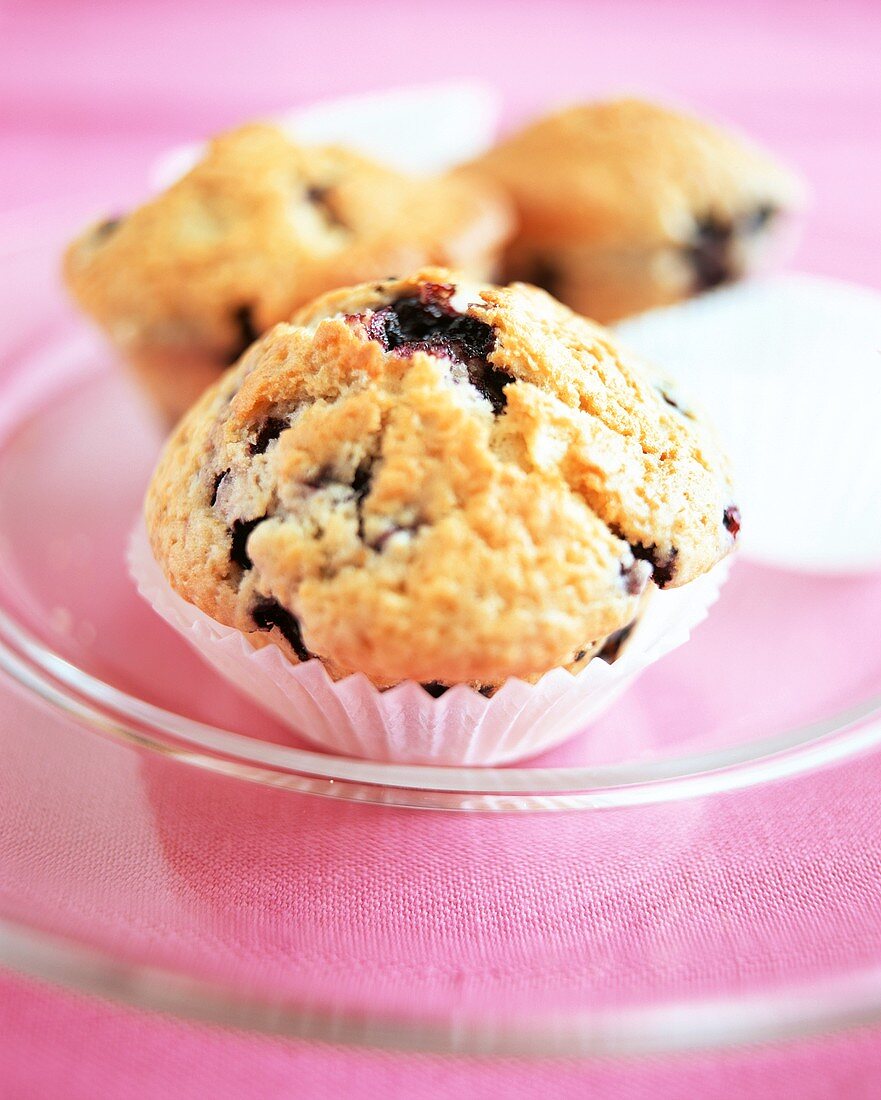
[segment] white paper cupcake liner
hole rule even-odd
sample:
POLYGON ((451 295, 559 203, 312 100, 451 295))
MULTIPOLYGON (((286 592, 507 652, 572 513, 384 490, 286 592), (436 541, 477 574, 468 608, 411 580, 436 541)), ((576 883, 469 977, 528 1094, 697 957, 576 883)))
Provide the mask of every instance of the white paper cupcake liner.
POLYGON ((683 588, 654 593, 615 663, 594 659, 576 675, 559 668, 548 672, 534 685, 512 677, 489 699, 463 683, 434 699, 416 682, 408 681, 381 692, 361 673, 334 682, 317 658, 295 666, 273 644, 254 649, 242 632, 218 623, 174 592, 152 554, 143 523, 139 521, 129 544, 129 568, 138 590, 158 614, 181 633, 205 661, 247 696, 313 743, 334 753, 384 762, 443 765, 489 765, 525 758, 549 749, 585 727, 615 701, 643 669, 684 642, 715 601, 728 572, 727 561, 683 588))
POLYGON ((877 503, 881 489, 881 356, 881 295, 867 288, 805 274, 783 274, 719 289, 685 303, 649 312, 617 326, 622 340, 671 377, 711 418, 734 465, 738 502, 747 518, 740 541, 741 554, 787 570, 800 569, 829 574, 877 572, 881 566, 881 522, 877 503))

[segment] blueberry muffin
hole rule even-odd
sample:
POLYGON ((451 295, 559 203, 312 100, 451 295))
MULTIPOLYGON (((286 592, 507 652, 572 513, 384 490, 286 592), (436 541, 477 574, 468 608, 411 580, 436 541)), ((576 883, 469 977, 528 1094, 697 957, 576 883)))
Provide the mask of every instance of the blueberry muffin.
POLYGON ((329 293, 266 334, 188 413, 169 440, 149 488, 145 512, 152 552, 174 590, 217 621, 243 631, 254 645, 276 644, 294 663, 318 656, 334 679, 359 670, 380 687, 415 679, 437 691, 464 681, 488 693, 511 676, 533 681, 552 668, 581 669, 593 656, 617 646, 651 587, 685 585, 731 551, 740 525, 724 459, 710 430, 663 381, 632 361, 608 332, 575 314, 536 287, 475 285, 445 269, 426 269, 407 279, 372 283, 329 293))
POLYGON ((744 276, 759 264, 785 215, 800 203, 803 190, 794 176, 759 149, 705 121, 633 98, 573 107, 535 122, 496 147, 473 166, 506 189, 517 209, 520 227, 506 255, 507 275, 543 286, 573 309, 604 322, 679 300, 744 276))
POLYGON ((509 209, 491 184, 461 176, 416 180, 342 148, 301 146, 275 127, 254 123, 213 140, 200 163, 164 193, 124 217, 109 219, 90 229, 67 249, 64 274, 75 299, 99 324, 133 367, 167 420, 175 420, 261 333, 321 292, 432 262, 455 265, 481 278, 492 277, 499 248, 511 229, 509 209))

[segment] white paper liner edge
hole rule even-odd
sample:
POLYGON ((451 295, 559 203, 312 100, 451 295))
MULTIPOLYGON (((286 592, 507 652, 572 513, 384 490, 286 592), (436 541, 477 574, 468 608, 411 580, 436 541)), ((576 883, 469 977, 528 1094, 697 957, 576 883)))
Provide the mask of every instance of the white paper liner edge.
POLYGON ((718 288, 708 294, 624 320, 614 327, 622 341, 681 385, 683 393, 707 414, 731 460, 737 487, 737 501, 748 520, 739 539, 741 556, 779 568, 831 575, 860 575, 881 570, 881 524, 877 504, 881 475, 881 354, 881 295, 875 290, 820 276, 787 272, 718 288))
POLYGON ((140 594, 166 622, 179 631, 204 660, 246 696, 312 742, 330 752, 384 762, 457 766, 494 764, 526 758, 547 750, 584 728, 617 699, 643 669, 685 642, 716 600, 730 569, 727 560, 683 588, 654 592, 618 659, 611 666, 596 658, 576 675, 560 668, 549 671, 534 685, 512 677, 489 699, 466 685, 457 685, 435 700, 417 683, 409 680, 381 693, 362 673, 334 682, 318 659, 295 666, 274 644, 255 649, 242 632, 216 622, 173 590, 152 554, 142 519, 132 533, 128 550, 129 570, 140 594))

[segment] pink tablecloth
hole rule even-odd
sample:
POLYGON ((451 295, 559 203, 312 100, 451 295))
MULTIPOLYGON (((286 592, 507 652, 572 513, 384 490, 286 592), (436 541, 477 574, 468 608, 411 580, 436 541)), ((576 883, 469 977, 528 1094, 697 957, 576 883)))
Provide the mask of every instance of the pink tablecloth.
POLYGON ((537 1096, 552 1096, 557 1100, 725 1100, 746 1096, 753 1100, 874 1100, 881 1071, 881 1032, 859 1031, 829 1039, 780 1047, 748 1049, 721 1054, 645 1060, 638 1063, 453 1059, 433 1056, 378 1053, 246 1036, 116 1009, 96 1001, 57 993, 11 978, 0 985, 0 1027, 5 1052, 0 1094, 13 1100, 73 1100, 161 1098, 165 1100, 222 1100, 345 1097, 493 1100, 532 1100, 537 1096))
MULTIPOLYGON (((533 3, 417 3, 290 5, 263 1, 223 11, 214 4, 162 2, 122 5, 82 3, 7 6, 0 10, 0 227, 14 230, 15 216, 1 212, 83 195, 83 205, 129 200, 141 192, 146 165, 164 147, 255 114, 341 92, 457 76, 484 77, 503 89, 511 119, 551 101, 613 90, 644 90, 673 95, 748 128, 800 166, 813 183, 815 206, 797 263, 803 268, 879 285, 877 196, 881 191, 881 68, 881 11, 876 3, 798 4, 612 1, 588 6, 556 0, 533 3)), ((556 1096, 726 1096, 739 1091, 758 1096, 874 1096, 881 1062, 881 1039, 872 1032, 770 1049, 624 1065, 496 1063, 356 1052, 230 1034, 109 1007, 8 977, 0 985, 0 1095, 15 1097, 321 1095, 529 1096, 552 1090, 556 1096)), ((785 846, 769 875, 788 865, 785 846)))

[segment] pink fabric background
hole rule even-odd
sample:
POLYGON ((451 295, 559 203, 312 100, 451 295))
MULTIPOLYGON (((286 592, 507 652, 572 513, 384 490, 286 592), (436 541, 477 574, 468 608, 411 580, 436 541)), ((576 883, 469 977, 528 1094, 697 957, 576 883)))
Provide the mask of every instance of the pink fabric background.
MULTIPOLYGON (((876 3, 708 3, 695 0, 585 4, 546 0, 540 3, 355 3, 218 5, 164 1, 144 4, 80 3, 3 6, 0 16, 0 230, 14 233, 18 207, 44 207, 49 218, 60 200, 82 195, 83 210, 129 202, 142 192, 146 167, 161 149, 250 116, 337 93, 460 76, 485 78, 503 89, 510 121, 551 101, 613 90, 667 93, 746 127, 800 166, 812 183, 815 203, 797 265, 879 286, 881 163, 881 10, 876 3)), ((319 1095, 529 1096, 552 1090, 559 1096, 876 1095, 881 1042, 874 1032, 762 1050, 621 1065, 491 1063, 358 1052, 239 1036, 101 1005, 9 977, 0 984, 0 1094, 13 1097, 319 1095)), ((789 900, 804 899, 805 946, 809 945, 811 891, 834 886, 834 869, 862 859, 867 898, 877 880, 878 852, 837 833, 848 822, 830 817, 812 839, 785 833, 772 844, 756 844, 751 875, 737 887, 743 905, 770 880, 793 875, 789 900)), ((860 764, 823 780, 843 798, 858 794, 870 814, 877 770, 860 764)), ((878 956, 868 911, 863 936, 847 941, 853 961, 878 956)), ((19 715, 4 694, 0 702, 6 722, 19 715)), ((776 812, 785 817, 790 794, 782 793, 776 812)), ((416 831, 430 830, 432 818, 421 818, 416 831)), ((719 811, 726 829, 739 824, 719 811)))
POLYGON ((543 1096, 572 1100, 728 1100, 745 1096, 753 1100, 870 1100, 877 1097, 881 1060, 881 1043, 873 1032, 859 1032, 777 1048, 753 1048, 717 1055, 618 1063, 489 1061, 337 1050, 329 1046, 251 1037, 200 1026, 184 1027, 165 1018, 114 1009, 90 999, 59 993, 13 979, 3 984, 0 1017, 4 1046, 16 1052, 6 1063, 0 1094, 19 1100, 161 1097, 165 1100, 219 1100, 354 1097, 460 1098, 466 1100, 529 1100, 543 1096))

